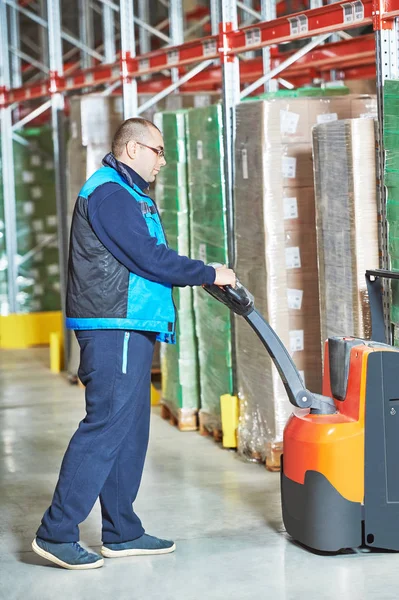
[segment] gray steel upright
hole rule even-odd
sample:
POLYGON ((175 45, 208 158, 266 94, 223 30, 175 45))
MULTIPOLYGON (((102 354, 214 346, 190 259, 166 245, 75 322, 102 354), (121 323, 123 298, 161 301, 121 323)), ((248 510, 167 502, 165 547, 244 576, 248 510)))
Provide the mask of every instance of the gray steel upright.
MULTIPOLYGON (((90 4, 87 0, 79 0, 78 11, 79 9, 79 29, 80 39, 84 45, 92 49, 94 45, 93 16, 90 4)), ((85 69, 93 66, 93 58, 83 49, 81 49, 81 68, 85 69)))
MULTIPOLYGON (((262 18, 266 21, 274 20, 277 16, 276 5, 276 0, 261 0, 261 12, 262 18)), ((265 75, 271 72, 272 68, 271 61, 271 50, 269 46, 267 46, 262 49, 263 66, 263 70, 265 75)), ((278 82, 272 79, 265 82, 264 87, 264 92, 272 92, 277 91, 278 87, 278 82)))
POLYGON ((212 35, 217 35, 219 32, 219 26, 222 20, 221 15, 221 9, 220 0, 210 0, 210 5, 211 25, 211 29, 212 35))
MULTIPOLYGON (((0 107, 0 126, 2 173, 2 179, 4 202, 5 232, 7 263, 8 295, 8 309, 11 314, 17 312, 19 307, 17 297, 18 290, 17 279, 18 274, 17 257, 16 199, 15 188, 14 163, 12 128, 12 106, 0 107)), ((0 86, 8 90, 11 85, 10 66, 8 42, 9 43, 7 11, 5 0, 0 0, 0 86)))
MULTIPOLYGON (((223 101, 224 123, 225 130, 224 135, 225 168, 226 186, 227 228, 228 233, 229 259, 230 265, 233 266, 235 262, 234 233, 234 199, 233 195, 234 183, 234 160, 235 128, 235 107, 240 101, 240 84, 239 61, 237 55, 224 61, 222 66, 223 72, 223 101)), ((222 0, 221 4, 222 10, 222 22, 224 27, 226 23, 230 23, 234 29, 237 29, 237 11, 235 3, 230 0, 222 0)))
MULTIPOLYGON (((60 284, 62 312, 65 316, 66 287, 67 277, 68 243, 67 202, 66 170, 65 129, 64 96, 56 90, 56 77, 63 75, 63 65, 61 27, 60 0, 47 0, 49 47, 49 66, 53 79, 50 85, 54 157, 56 193, 57 223, 59 247, 60 284)), ((64 335, 65 345, 65 356, 68 357, 68 336, 64 335)))
POLYGON ((18 11, 14 8, 10 8, 10 39, 11 45, 15 50, 11 56, 11 84, 13 88, 18 88, 22 86, 21 63, 21 58, 19 54, 21 49, 20 44, 20 31, 19 16, 18 11))
MULTIPOLYGON (((133 57, 136 55, 135 46, 134 15, 134 4, 133 0, 120 0, 120 19, 121 41, 121 51, 122 61, 129 57, 133 57)), ((138 103, 137 82, 136 78, 129 78, 127 72, 123 72, 123 106, 124 120, 137 115, 138 103)))
MULTIPOLYGON (((139 47, 141 55, 150 52, 151 48, 151 42, 150 35, 149 31, 142 27, 139 27, 139 47)), ((150 13, 149 8, 150 8, 148 0, 138 0, 138 16, 140 20, 150 25, 150 13)))
POLYGON ((116 60, 115 28, 115 12, 112 7, 103 3, 102 10, 103 39, 104 41, 104 63, 114 63, 116 60))
MULTIPOLYGON (((184 43, 184 28, 183 5, 183 0, 169 0, 169 34, 172 40, 172 45, 176 46, 184 43)), ((171 68, 172 80, 173 83, 177 82, 179 78, 179 72, 178 68, 171 68)))
MULTIPOLYGON (((229 266, 235 268, 235 251, 234 202, 234 163, 236 128, 236 118, 235 107, 240 101, 240 83, 239 60, 237 56, 227 58, 225 53, 228 49, 225 45, 227 40, 223 38, 224 57, 222 61, 223 96, 224 149, 225 173, 226 211, 227 235, 229 266)), ((235 0, 221 0, 222 30, 226 31, 227 26, 232 26, 233 30, 237 28, 237 9, 235 0)), ((231 333, 232 345, 231 350, 233 394, 237 393, 235 337, 235 322, 233 314, 231 314, 231 333)))

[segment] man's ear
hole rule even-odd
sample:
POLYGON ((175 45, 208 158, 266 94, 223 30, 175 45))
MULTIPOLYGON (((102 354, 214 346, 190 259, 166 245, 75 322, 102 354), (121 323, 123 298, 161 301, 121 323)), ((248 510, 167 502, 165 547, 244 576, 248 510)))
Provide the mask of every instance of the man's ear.
POLYGON ((136 141, 130 140, 126 145, 126 150, 128 155, 130 159, 134 159, 136 155, 137 149, 137 145, 136 141))

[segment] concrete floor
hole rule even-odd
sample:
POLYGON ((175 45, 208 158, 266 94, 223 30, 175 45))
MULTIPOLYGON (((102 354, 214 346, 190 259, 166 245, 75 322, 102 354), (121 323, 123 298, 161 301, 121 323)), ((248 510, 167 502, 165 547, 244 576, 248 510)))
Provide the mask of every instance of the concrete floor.
MULTIPOLYGON (((153 412, 150 448, 141 490, 136 507, 149 533, 177 540, 177 553, 165 556, 107 559, 104 568, 92 571, 72 572, 47 564, 31 551, 31 543, 43 512, 49 504, 65 448, 78 422, 84 415, 83 391, 48 371, 46 351, 36 349, 28 351, 0 351, 0 599, 14 600, 99 600, 109 598, 120 600, 216 600, 220 599, 325 600, 396 600, 399 596, 399 557, 392 553, 368 553, 356 552, 335 556, 317 556, 294 544, 284 532, 281 520, 278 475, 266 472, 262 466, 242 463, 234 453, 221 450, 215 443, 194 433, 181 433, 160 418, 158 409, 153 412)), ((97 504, 81 529, 81 537, 85 544, 98 551, 100 546, 100 513, 97 504)))

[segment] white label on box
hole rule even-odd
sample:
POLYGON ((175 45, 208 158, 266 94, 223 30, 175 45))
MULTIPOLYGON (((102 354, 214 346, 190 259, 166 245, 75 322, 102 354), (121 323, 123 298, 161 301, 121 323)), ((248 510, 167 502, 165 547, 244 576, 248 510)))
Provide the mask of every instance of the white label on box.
POLYGON ((297 268, 301 268, 301 264, 300 249, 299 247, 290 247, 285 249, 286 264, 286 268, 289 269, 297 268))
POLYGON ((60 291, 60 282, 54 282, 52 286, 54 290, 59 291, 60 291))
POLYGON ((32 166, 40 166, 41 164, 41 157, 38 155, 32 155, 30 159, 30 162, 32 166))
POLYGON ((35 177, 34 178, 34 173, 29 171, 23 171, 22 174, 22 179, 24 183, 31 183, 34 181, 35 177))
POLYGON ((47 160, 44 165, 46 170, 53 170, 54 168, 54 162, 50 160, 47 160))
POLYGON ((39 262, 43 261, 43 253, 44 252, 40 251, 36 253, 34 257, 34 262, 39 262))
POLYGON ((34 231, 37 232, 42 232, 43 230, 43 221, 40 219, 36 219, 32 221, 32 226, 34 231))
POLYGON ((326 114, 321 114, 317 116, 317 123, 320 124, 334 121, 338 120, 338 116, 337 113, 324 113, 326 114))
POLYGON ((201 140, 197 140, 197 158, 198 160, 202 160, 203 158, 203 143, 201 140))
POLYGON ((303 290, 295 289, 287 289, 288 308, 294 310, 300 310, 302 306, 303 296, 303 290))
POLYGON ((296 196, 291 198, 284 198, 284 219, 289 220, 298 218, 298 205, 296 196))
POLYGON ((49 274, 50 275, 55 275, 59 274, 59 265, 57 264, 47 265, 47 271, 49 274))
POLYGON ((302 330, 293 330, 289 332, 290 344, 290 349, 291 353, 302 351, 304 350, 304 331, 302 330))
POLYGON ((38 199, 42 198, 43 194, 42 188, 38 186, 34 186, 36 187, 32 187, 31 191, 31 195, 33 199, 38 199))
POLYGON ((206 265, 207 262, 206 255, 206 245, 205 243, 201 243, 199 246, 199 259, 203 261, 206 265))
POLYGON ((249 178, 248 169, 248 156, 247 149, 242 149, 242 171, 243 179, 246 180, 249 178))
POLYGON ((23 203, 23 210, 24 214, 28 216, 33 214, 34 212, 34 206, 33 202, 28 201, 23 203))
POLYGON ((306 387, 305 376, 305 374, 303 370, 301 370, 300 369, 299 374, 302 380, 305 387, 306 387))
POLYGON ((283 177, 292 179, 296 177, 296 167, 297 159, 294 157, 283 157, 282 160, 282 171, 283 177))
POLYGON ((283 134, 294 134, 296 133, 300 115, 296 113, 285 110, 280 110, 280 132, 283 134))
POLYGON ((35 295, 43 295, 44 291, 43 286, 40 284, 36 284, 35 286, 34 284, 33 290, 35 295))
POLYGON ((49 227, 55 227, 57 224, 57 219, 56 215, 50 215, 46 217, 46 222, 49 227))

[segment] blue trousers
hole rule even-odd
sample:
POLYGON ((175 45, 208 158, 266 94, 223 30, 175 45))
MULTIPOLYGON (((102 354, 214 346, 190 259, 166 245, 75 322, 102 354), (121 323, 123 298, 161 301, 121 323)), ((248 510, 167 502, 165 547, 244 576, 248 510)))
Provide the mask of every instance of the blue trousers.
POLYGON ((139 488, 148 444, 150 416, 150 392, 151 368, 156 334, 151 332, 112 330, 76 331, 81 351, 79 377, 86 387, 86 414, 72 438, 65 454, 51 505, 44 515, 36 536, 52 542, 71 542, 79 540, 79 524, 86 519, 99 496, 102 514, 102 539, 104 543, 118 543, 136 539, 144 533, 142 525, 132 506, 139 488))

